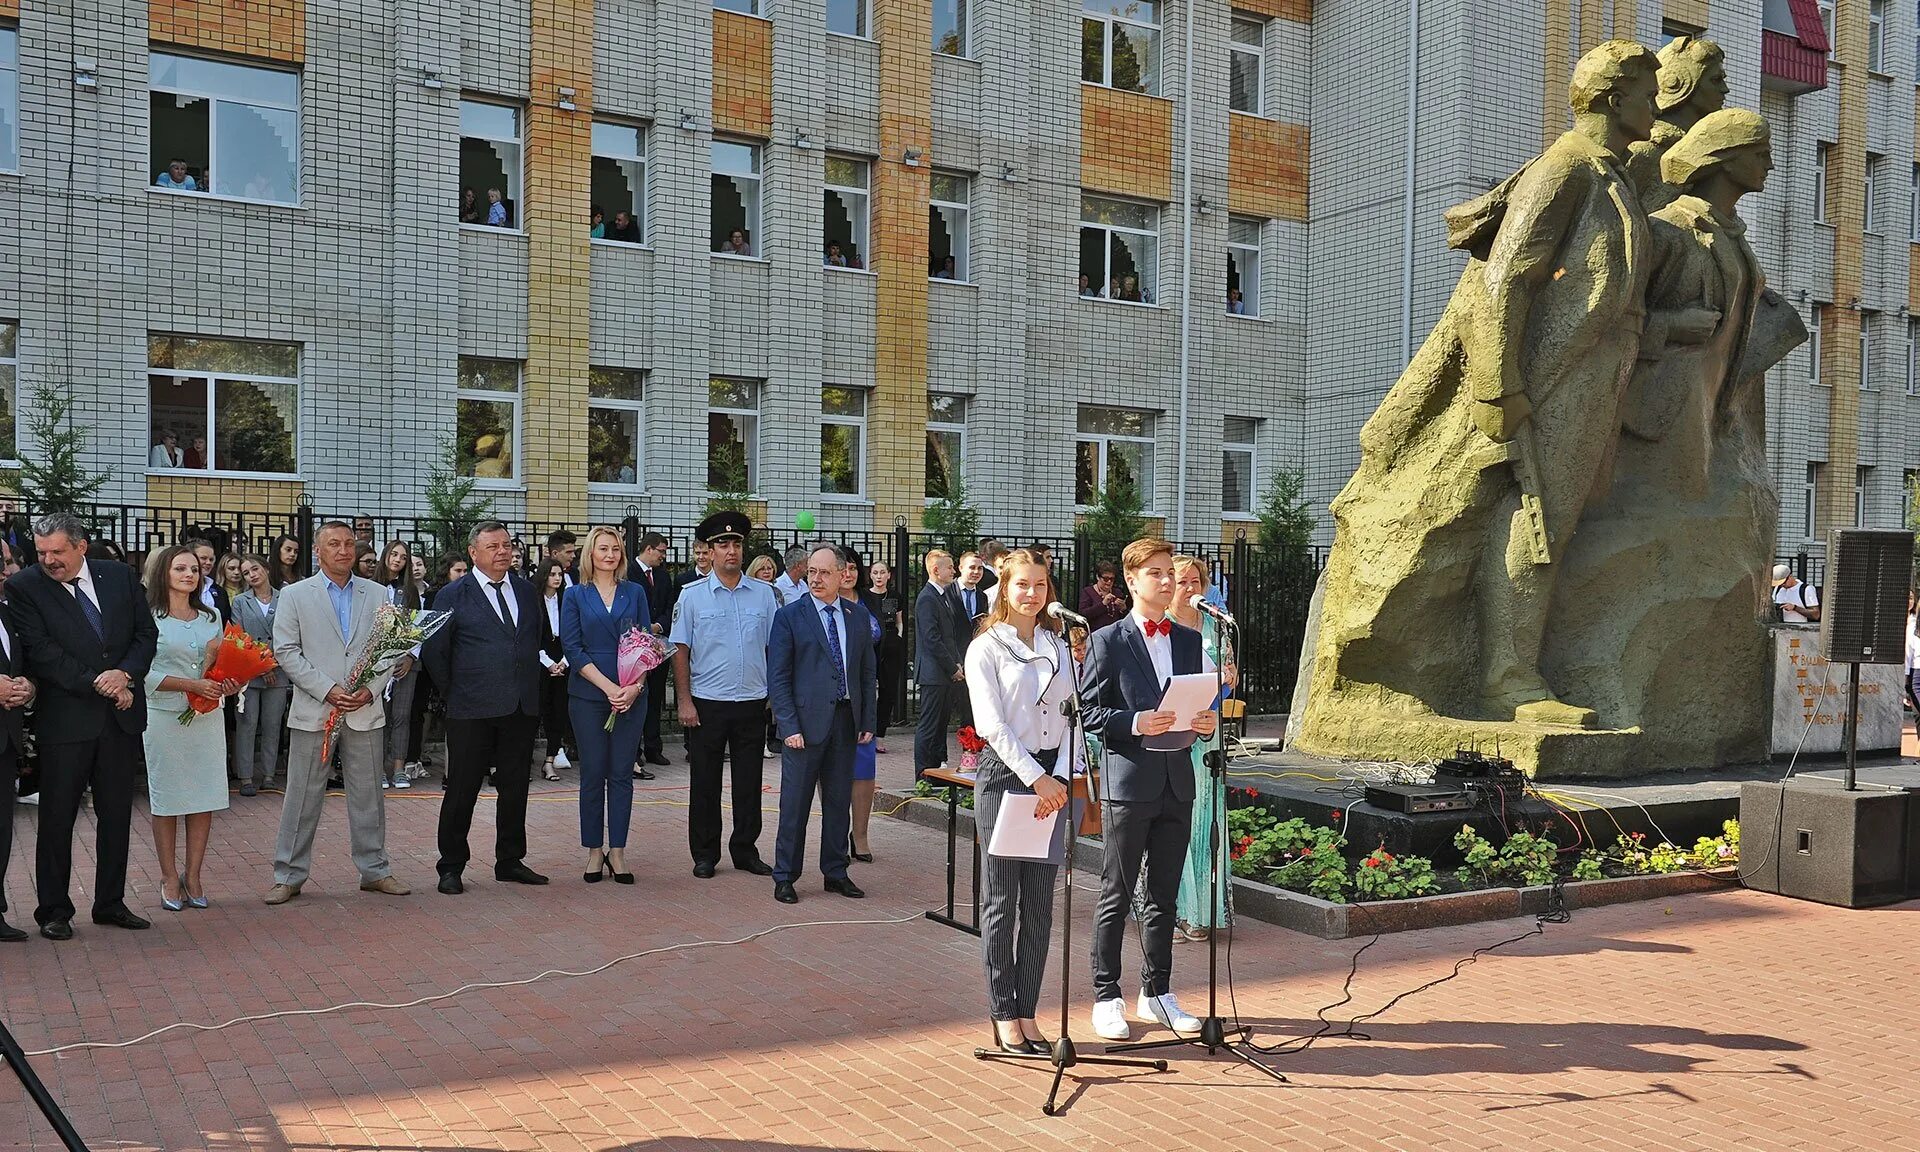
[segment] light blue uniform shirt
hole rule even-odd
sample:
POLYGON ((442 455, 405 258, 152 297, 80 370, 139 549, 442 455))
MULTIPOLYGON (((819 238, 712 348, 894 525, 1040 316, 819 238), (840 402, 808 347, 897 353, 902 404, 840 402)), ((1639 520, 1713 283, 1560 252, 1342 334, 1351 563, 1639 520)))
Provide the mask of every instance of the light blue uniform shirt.
POLYGON ((325 585, 335 613, 343 642, 350 641, 350 623, 353 597, 352 576, 346 586, 342 587, 323 574, 321 578, 325 585))
POLYGON ((743 575, 735 588, 729 590, 715 573, 682 588, 668 639, 672 645, 688 648, 692 696, 702 699, 735 702, 765 699, 768 695, 766 654, 773 618, 778 606, 771 586, 743 575))

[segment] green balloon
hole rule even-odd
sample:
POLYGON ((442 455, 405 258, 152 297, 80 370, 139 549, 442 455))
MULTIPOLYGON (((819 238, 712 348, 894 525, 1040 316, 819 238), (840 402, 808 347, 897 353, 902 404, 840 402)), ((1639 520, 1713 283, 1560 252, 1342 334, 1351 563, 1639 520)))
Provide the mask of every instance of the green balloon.
POLYGON ((816 526, 815 514, 811 511, 802 510, 796 514, 795 523, 797 530, 804 532, 812 532, 816 526))

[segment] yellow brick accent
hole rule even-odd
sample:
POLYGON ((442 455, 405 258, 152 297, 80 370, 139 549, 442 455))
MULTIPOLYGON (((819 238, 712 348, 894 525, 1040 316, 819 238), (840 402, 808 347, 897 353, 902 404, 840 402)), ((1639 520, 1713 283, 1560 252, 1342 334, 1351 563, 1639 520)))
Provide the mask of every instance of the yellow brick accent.
POLYGON ((867 493, 874 501, 875 529, 890 527, 896 514, 917 530, 924 507, 928 340, 928 209, 931 162, 931 9, 923 0, 876 0, 872 11, 879 52, 880 150, 872 169, 871 262, 877 276, 874 387, 868 407, 867 493), (901 163, 908 149, 918 149, 925 158, 917 168, 901 163))
POLYGON ((1237 0, 1232 6, 1234 10, 1304 23, 1311 23, 1313 5, 1312 0, 1237 0))
MULTIPOLYGON (((304 60, 305 0, 149 0, 149 37, 153 42, 298 64, 304 60)), ((18 15, 18 0, 0 0, 0 15, 18 15)))
POLYGON ((1544 78, 1542 136, 1543 147, 1554 142, 1571 124, 1571 113, 1568 101, 1568 92, 1574 61, 1573 42, 1572 0, 1546 0, 1543 18, 1544 47, 1543 74, 1544 78))
POLYGON ((290 516, 295 513, 298 499, 304 491, 304 483, 298 479, 282 481, 165 475, 147 477, 146 503, 159 508, 216 509, 221 511, 290 516))
POLYGON ((1823 382, 1830 382, 1826 482, 1817 498, 1819 507, 1818 531, 1853 524, 1852 482, 1859 455, 1859 391, 1863 368, 1857 355, 1861 314, 1848 306, 1860 296, 1862 282, 1865 168, 1867 144, 1868 91, 1866 70, 1869 0, 1839 0, 1834 19, 1837 58, 1854 66, 1831 70, 1839 85, 1838 138, 1828 157, 1828 218, 1834 230, 1832 325, 1823 346, 1823 382))
POLYGON ((713 13, 713 70, 712 120, 715 132, 736 134, 766 139, 772 134, 772 24, 762 19, 717 9, 713 13))
POLYGON ((19 5, 19 0, 0 0, 0 18, 9 18, 17 20, 20 14, 19 5))
POLYGON ((1583 54, 1599 44, 1606 37, 1601 0, 1582 0, 1579 7, 1578 36, 1578 52, 1583 54))
POLYGON ((1081 183, 1085 189, 1165 202, 1172 198, 1172 102, 1154 97, 1085 83, 1081 87, 1082 105, 1081 183))
POLYGON ((1664 7, 1664 15, 1668 19, 1703 29, 1709 25, 1709 0, 1666 0, 1664 7))
POLYGON ((1638 0, 1613 0, 1613 34, 1616 38, 1629 39, 1637 39, 1638 0))
POLYGON ((526 486, 526 513, 533 520, 579 520, 586 511, 588 335, 590 252, 587 221, 590 197, 594 0, 532 0, 531 97, 527 128, 527 182, 522 216, 529 238, 527 358, 522 389, 522 442, 518 447, 519 473, 526 486), (576 112, 558 110, 558 89, 572 88, 576 112))
POLYGON ((1910 245, 1909 256, 1909 294, 1907 306, 1911 314, 1920 316, 1920 244, 1910 245))
POLYGON ((1229 113, 1228 188, 1229 207, 1231 212, 1260 217, 1305 221, 1307 217, 1307 183, 1310 131, 1306 126, 1229 113))

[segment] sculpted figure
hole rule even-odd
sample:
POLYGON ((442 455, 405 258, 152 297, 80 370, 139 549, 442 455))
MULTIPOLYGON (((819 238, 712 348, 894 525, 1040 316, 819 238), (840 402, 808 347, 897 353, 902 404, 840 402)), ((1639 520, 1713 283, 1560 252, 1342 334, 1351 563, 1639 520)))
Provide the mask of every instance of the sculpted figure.
POLYGON ((1659 51, 1657 120, 1648 139, 1632 146, 1628 167, 1630 177, 1641 194, 1643 207, 1651 213, 1669 204, 1680 191, 1662 177, 1662 158, 1702 118, 1723 109, 1728 92, 1723 51, 1715 41, 1684 35, 1675 38, 1659 51))

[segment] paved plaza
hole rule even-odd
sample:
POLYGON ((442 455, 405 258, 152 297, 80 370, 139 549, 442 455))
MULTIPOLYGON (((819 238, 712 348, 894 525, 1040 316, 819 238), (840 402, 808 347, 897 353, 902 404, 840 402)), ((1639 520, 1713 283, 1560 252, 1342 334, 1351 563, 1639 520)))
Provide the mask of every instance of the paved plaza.
MULTIPOLYGON (((459 899, 432 892, 437 790, 393 794, 387 811, 396 872, 417 889, 402 900, 356 892, 340 799, 322 824, 314 881, 288 907, 263 906, 280 797, 239 798, 217 822, 206 880, 210 911, 162 912, 145 816, 135 814, 131 906, 157 923, 140 935, 78 922, 75 941, 0 947, 0 1012, 26 1048, 129 1039, 177 1020, 208 1024, 258 1012, 421 999, 474 981, 518 981, 547 969, 592 969, 624 954, 654 952, 589 976, 469 992, 425 1006, 277 1019, 34 1060, 91 1149, 512 1149, 746 1152, 775 1149, 1565 1148, 1920 1149, 1920 1009, 1912 990, 1920 903, 1857 913, 1735 890, 1580 912, 1364 1025, 1371 1040, 1326 1041, 1277 1063, 1294 1081, 1281 1086, 1232 1061, 1178 1050, 1167 1073, 1081 1069, 1062 1118, 1040 1116, 1048 1071, 975 1062, 969 1053, 988 1036, 975 939, 920 918, 942 890, 942 834, 893 820, 875 820, 876 863, 853 868, 870 898, 857 902, 822 893, 817 872, 802 878, 798 906, 775 904, 768 881, 725 869, 710 882, 691 877, 685 848, 684 767, 678 762, 638 795, 633 849, 639 886, 582 885, 571 791, 536 781, 529 863, 555 876, 550 889, 496 885, 482 862, 459 899)), ((1268 1044, 1313 1030, 1315 1009, 1338 998, 1356 942, 1324 942, 1248 921, 1232 951, 1240 1010, 1268 1044)), ((1385 937, 1363 957, 1346 1018, 1449 971, 1457 957, 1532 927, 1529 919, 1385 937)), ((0 1148, 59 1146, 11 1078, 0 1078, 0 1148)), ((7 896, 15 923, 29 919, 35 809, 22 809, 7 896)), ((1190 1009, 1204 1007, 1205 949, 1188 943, 1176 952, 1176 987, 1190 1009)), ((1074 1030, 1085 1038, 1087 875, 1077 891, 1074 1030)), ((883 786, 909 774, 904 738, 882 762, 883 786)), ((491 858, 486 801, 475 824, 478 861, 491 858)))

